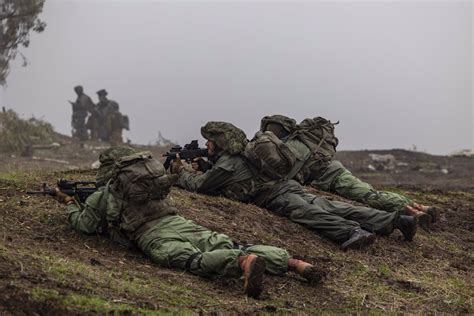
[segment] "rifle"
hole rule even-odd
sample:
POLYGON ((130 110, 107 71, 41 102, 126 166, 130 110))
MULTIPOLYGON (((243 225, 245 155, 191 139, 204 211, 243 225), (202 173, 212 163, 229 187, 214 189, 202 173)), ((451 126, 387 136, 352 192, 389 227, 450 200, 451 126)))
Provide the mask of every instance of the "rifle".
MULTIPOLYGON (((60 191, 72 197, 77 196, 80 202, 84 203, 89 196, 98 190, 96 181, 70 181, 63 179, 57 180, 57 186, 60 191)), ((39 194, 44 195, 56 196, 56 192, 55 188, 49 187, 44 182, 40 191, 27 191, 26 194, 31 195, 35 195, 39 194)))
MULTIPOLYGON (((208 157, 208 152, 206 148, 199 148, 198 140, 192 140, 189 144, 185 144, 184 148, 178 145, 173 147, 167 152, 162 156, 166 158, 164 165, 165 169, 168 170, 171 164, 171 162, 177 159, 177 154, 179 154, 179 157, 189 163, 195 158, 202 157, 208 157)), ((202 159, 200 159, 196 162, 198 162, 200 170, 204 171, 209 168, 208 163, 202 159)))

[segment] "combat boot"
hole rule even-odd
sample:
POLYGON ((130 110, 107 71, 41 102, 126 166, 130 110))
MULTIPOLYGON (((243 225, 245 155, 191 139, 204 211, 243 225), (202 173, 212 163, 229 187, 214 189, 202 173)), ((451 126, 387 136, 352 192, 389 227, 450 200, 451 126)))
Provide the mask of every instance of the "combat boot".
POLYGON ((406 214, 415 218, 419 226, 425 229, 429 228, 432 221, 432 220, 431 216, 424 212, 419 210, 413 206, 407 205, 406 208, 406 214))
POLYGON ((318 270, 315 266, 311 264, 301 260, 290 258, 288 261, 288 267, 289 271, 295 272, 307 280, 311 285, 315 285, 319 283, 326 274, 325 271, 318 270))
POLYGON ((244 280, 244 292, 250 297, 257 298, 261 294, 263 285, 263 277, 266 267, 264 259, 253 254, 245 255, 238 257, 239 265, 243 272, 244 280))
POLYGON ((394 225, 394 229, 399 229, 402 233, 404 236, 405 240, 410 241, 412 241, 416 233, 417 228, 417 224, 416 219, 414 216, 401 215, 395 220, 394 225))
POLYGON ((413 202, 411 205, 412 206, 420 211, 425 213, 431 216, 431 222, 434 223, 438 222, 440 218, 440 211, 436 207, 428 206, 413 202))
POLYGON ((364 230, 361 228, 354 230, 348 240, 344 242, 341 246, 342 251, 343 250, 352 249, 361 249, 366 247, 369 246, 374 243, 375 239, 375 235, 369 232, 364 230))

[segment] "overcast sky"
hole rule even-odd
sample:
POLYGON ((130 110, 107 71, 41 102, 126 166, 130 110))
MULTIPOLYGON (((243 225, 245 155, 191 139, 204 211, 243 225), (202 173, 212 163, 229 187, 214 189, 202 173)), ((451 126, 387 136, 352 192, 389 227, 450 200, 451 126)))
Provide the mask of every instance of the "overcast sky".
POLYGON ((124 134, 134 142, 147 143, 156 139, 159 130, 166 137, 182 143, 198 137, 200 126, 211 120, 230 121, 243 129, 250 138, 258 128, 261 116, 278 113, 293 117, 299 121, 306 117, 322 116, 340 122, 336 130, 341 149, 372 149, 409 148, 414 145, 433 154, 446 154, 458 149, 473 147, 472 16, 472 1, 332 2, 221 2, 59 1, 47 0, 41 17, 48 23, 44 33, 32 36, 30 48, 21 50, 30 62, 25 69, 17 61, 13 66, 6 87, 1 93, 0 102, 27 117, 33 115, 51 121, 59 132, 70 134, 71 107, 66 100, 75 100, 73 87, 81 83, 93 100, 97 100, 96 90, 106 88, 110 99, 118 101, 122 112, 130 117, 131 131, 124 134))

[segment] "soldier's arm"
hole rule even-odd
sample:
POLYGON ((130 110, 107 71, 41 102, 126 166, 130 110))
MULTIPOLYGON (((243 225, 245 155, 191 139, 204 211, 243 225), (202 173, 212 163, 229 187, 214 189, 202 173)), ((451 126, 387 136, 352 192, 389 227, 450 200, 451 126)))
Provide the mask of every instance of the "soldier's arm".
POLYGON ((106 226, 105 211, 100 209, 100 206, 103 205, 102 199, 104 198, 104 191, 98 191, 89 196, 84 205, 79 205, 78 203, 74 203, 67 205, 67 209, 68 219, 73 228, 78 231, 86 234, 101 233, 106 226))
POLYGON ((176 185, 189 191, 212 194, 217 192, 225 186, 228 185, 231 180, 232 174, 232 170, 218 163, 210 169, 204 173, 200 174, 193 173, 183 169, 180 171, 178 180, 176 185))

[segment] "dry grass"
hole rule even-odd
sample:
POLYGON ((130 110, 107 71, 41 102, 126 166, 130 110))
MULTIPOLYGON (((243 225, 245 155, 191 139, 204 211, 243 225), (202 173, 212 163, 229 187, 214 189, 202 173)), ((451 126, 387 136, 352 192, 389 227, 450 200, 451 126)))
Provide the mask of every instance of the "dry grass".
POLYGON ((474 281, 472 269, 474 258, 473 214, 474 194, 462 192, 428 192, 399 190, 423 202, 435 204, 444 209, 441 220, 430 232, 420 231, 414 242, 408 243, 401 240, 401 235, 396 232, 389 237, 378 237, 376 244, 367 250, 341 252, 335 244, 300 226, 252 205, 243 204, 219 197, 210 197, 173 189, 171 197, 182 215, 212 229, 229 235, 241 243, 265 243, 287 248, 292 254, 327 268, 329 272, 327 280, 321 286, 311 287, 294 275, 267 278, 262 300, 247 299, 241 292, 240 280, 208 280, 180 271, 158 268, 137 251, 128 251, 99 236, 85 236, 71 230, 62 206, 47 198, 25 196, 23 191, 46 179, 52 185, 57 178, 90 179, 93 175, 88 171, 24 173, 11 171, 0 176, 0 314, 36 313, 41 314, 102 314, 107 312, 144 314, 212 312, 224 313, 287 312, 300 314, 329 313, 376 313, 397 312, 420 313, 474 313, 474 281))

